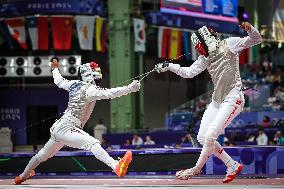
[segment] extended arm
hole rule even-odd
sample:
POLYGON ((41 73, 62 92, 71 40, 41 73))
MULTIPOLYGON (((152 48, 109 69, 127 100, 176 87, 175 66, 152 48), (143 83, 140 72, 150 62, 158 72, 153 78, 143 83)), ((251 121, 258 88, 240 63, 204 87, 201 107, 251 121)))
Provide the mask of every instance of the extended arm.
POLYGON ((246 32, 247 30, 248 36, 246 37, 241 38, 239 37, 231 37, 227 39, 226 40, 227 43, 231 52, 236 53, 241 51, 244 49, 249 48, 262 42, 262 38, 258 30, 248 23, 246 22, 241 25, 241 26, 246 32))
POLYGON ((91 101, 105 99, 111 99, 123 96, 124 95, 126 95, 132 92, 136 92, 139 90, 140 86, 140 82, 138 81, 133 81, 131 84, 126 86, 113 88, 107 89, 101 88, 97 86, 93 85, 88 88, 87 92, 87 96, 91 101))
POLYGON ((184 78, 192 78, 199 74, 206 69, 208 64, 207 63, 204 56, 199 56, 197 60, 189 67, 182 67, 178 64, 169 63, 166 67, 161 63, 156 65, 156 70, 159 72, 161 72, 169 70, 180 76, 184 78))

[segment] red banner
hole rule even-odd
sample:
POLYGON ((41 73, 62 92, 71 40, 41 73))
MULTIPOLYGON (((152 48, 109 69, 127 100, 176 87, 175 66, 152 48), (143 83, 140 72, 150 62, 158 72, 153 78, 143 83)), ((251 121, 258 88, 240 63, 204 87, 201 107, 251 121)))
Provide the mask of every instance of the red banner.
POLYGON ((72 33, 73 25, 73 16, 52 16, 51 19, 52 30, 53 38, 53 46, 55 50, 70 50, 71 48, 72 33))

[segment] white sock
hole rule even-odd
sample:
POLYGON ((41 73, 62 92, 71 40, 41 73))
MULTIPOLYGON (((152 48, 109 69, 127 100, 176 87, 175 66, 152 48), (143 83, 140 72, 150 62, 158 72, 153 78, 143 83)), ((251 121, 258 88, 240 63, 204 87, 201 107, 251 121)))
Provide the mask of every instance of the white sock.
POLYGON ((234 164, 234 162, 232 158, 226 153, 220 144, 216 141, 214 147, 214 155, 218 157, 219 159, 223 161, 223 162, 226 166, 230 166, 234 164))
POLYGON ((19 176, 23 179, 29 178, 28 177, 31 171, 37 167, 41 162, 40 159, 39 159, 37 154, 31 158, 24 171, 24 172, 19 176))
POLYGON ((117 161, 116 161, 111 157, 109 155, 101 146, 99 143, 95 143, 91 149, 92 152, 97 159, 103 162, 114 170, 116 169, 117 161))

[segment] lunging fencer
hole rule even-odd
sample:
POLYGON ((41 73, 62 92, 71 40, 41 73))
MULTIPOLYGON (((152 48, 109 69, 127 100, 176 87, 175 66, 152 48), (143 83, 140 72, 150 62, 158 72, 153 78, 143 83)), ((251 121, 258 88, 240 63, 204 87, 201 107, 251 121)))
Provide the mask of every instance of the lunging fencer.
POLYGON ((94 62, 83 64, 79 67, 79 73, 81 76, 81 80, 68 80, 62 77, 58 69, 59 63, 57 58, 53 58, 51 64, 52 72, 55 84, 60 88, 67 90, 69 93, 69 99, 68 106, 63 115, 60 119, 56 121, 50 129, 50 134, 51 136, 49 140, 39 152, 31 158, 23 173, 18 176, 14 179, 15 184, 20 184, 35 175, 34 169, 42 162, 52 157, 65 145, 75 148, 90 151, 94 154, 95 157, 106 164, 115 172, 118 177, 123 177, 126 173, 129 165, 132 160, 132 151, 127 151, 122 159, 118 161, 113 159, 101 146, 99 141, 91 136, 82 129, 90 116, 97 100, 116 98, 130 93, 139 91, 140 87, 140 82, 135 80, 130 84, 126 86, 107 89, 103 89, 96 85, 102 78, 101 70, 98 64, 94 62))
POLYGON ((242 110, 244 105, 244 96, 242 90, 242 84, 239 69, 239 54, 242 50, 253 46, 260 43, 262 39, 257 29, 247 22, 244 22, 239 26, 248 33, 248 36, 242 38, 240 37, 232 37, 222 40, 220 39, 215 31, 205 26, 202 27, 192 34, 191 41, 200 55, 196 61, 189 67, 180 67, 180 65, 171 63, 161 63, 156 65, 156 70, 159 72, 163 72, 169 70, 184 78, 192 78, 206 69, 209 73, 213 82, 214 88, 212 96, 212 101, 208 106, 203 115, 199 131, 197 137, 198 142, 203 145, 200 156, 195 166, 189 169, 178 171, 176 174, 176 178, 185 180, 200 174, 202 168, 213 152, 227 167, 226 176, 223 180, 223 183, 228 183, 235 179, 236 175, 242 171, 242 165, 230 157, 216 140, 221 133, 242 110))

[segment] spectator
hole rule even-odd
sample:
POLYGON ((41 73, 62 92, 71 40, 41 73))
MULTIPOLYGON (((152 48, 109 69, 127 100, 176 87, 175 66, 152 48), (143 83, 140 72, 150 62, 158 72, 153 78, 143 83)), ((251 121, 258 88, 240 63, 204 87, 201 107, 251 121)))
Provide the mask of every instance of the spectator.
POLYGON ((225 141, 224 144, 224 146, 228 146, 227 147, 231 145, 229 141, 225 141))
POLYGON ((131 143, 129 139, 127 139, 124 144, 124 146, 128 146, 132 144, 131 143))
POLYGON ((258 135, 256 139, 257 143, 257 145, 267 145, 268 143, 268 138, 266 134, 265 133, 263 128, 259 128, 258 133, 258 135))
POLYGON ((112 148, 111 144, 110 143, 107 139, 103 138, 102 137, 101 145, 104 149, 111 150, 112 148))
POLYGON ((184 137, 181 137, 180 142, 179 146, 180 144, 180 146, 185 143, 188 143, 188 141, 187 137, 183 136, 184 137))
POLYGON ((98 122, 99 123, 95 125, 94 130, 94 138, 98 139, 101 143, 103 140, 103 134, 106 134, 107 132, 107 127, 104 125, 103 120, 101 117, 98 122))
POLYGON ((269 140, 268 145, 271 146, 275 146, 276 145, 273 140, 269 140))
POLYGON ((188 134, 186 135, 188 139, 191 143, 193 147, 199 147, 197 139, 192 136, 191 134, 188 134))
POLYGON ((275 71, 275 73, 273 79, 273 86, 272 90, 274 91, 280 84, 281 83, 281 79, 282 75, 280 67, 277 67, 275 71))
POLYGON ((270 126, 271 125, 270 121, 270 117, 266 115, 263 117, 263 120, 261 124, 262 127, 265 128, 270 126))
POLYGON ((236 143, 235 142, 231 142, 229 146, 231 147, 235 147, 236 145, 236 143))
POLYGON ((181 146, 186 143, 191 143, 193 147, 198 147, 198 143, 197 142, 191 135, 192 134, 188 134, 183 137, 181 137, 181 143, 179 145, 181 146))
POLYGON ((255 140, 255 136, 252 134, 250 134, 247 140, 249 142, 254 142, 255 140))
POLYGON ((274 138, 273 140, 274 144, 279 145, 284 145, 284 138, 282 132, 279 130, 275 133, 274 138))
POLYGON ((134 134, 133 137, 132 141, 132 145, 143 145, 143 139, 139 136, 136 134, 134 134))
POLYGON ((144 145, 154 145, 155 144, 155 140, 154 142, 148 134, 145 139, 144 145))
POLYGON ((269 84, 273 83, 274 77, 274 76, 271 71, 268 71, 268 72, 265 78, 266 83, 271 83, 269 84))

